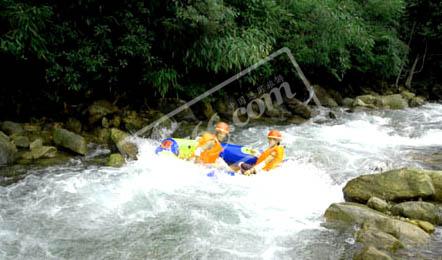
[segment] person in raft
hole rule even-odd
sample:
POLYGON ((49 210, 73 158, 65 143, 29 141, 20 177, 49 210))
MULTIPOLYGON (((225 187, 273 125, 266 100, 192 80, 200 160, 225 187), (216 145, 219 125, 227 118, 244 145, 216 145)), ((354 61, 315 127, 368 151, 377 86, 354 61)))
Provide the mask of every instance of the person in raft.
POLYGON ((221 167, 228 167, 227 163, 219 156, 223 149, 220 143, 226 138, 230 131, 230 128, 228 124, 224 122, 218 122, 215 127, 216 134, 208 132, 203 133, 201 137, 198 139, 198 143, 196 148, 193 154, 190 159, 193 159, 196 163, 211 164, 217 165, 221 167))
POLYGON ((242 174, 247 175, 255 174, 262 171, 268 171, 273 169, 279 166, 283 161, 285 156, 285 152, 284 147, 279 144, 282 140, 282 134, 277 130, 270 130, 267 136, 269 143, 269 147, 259 156, 255 165, 253 166, 249 164, 245 163, 240 163, 239 166, 242 174))

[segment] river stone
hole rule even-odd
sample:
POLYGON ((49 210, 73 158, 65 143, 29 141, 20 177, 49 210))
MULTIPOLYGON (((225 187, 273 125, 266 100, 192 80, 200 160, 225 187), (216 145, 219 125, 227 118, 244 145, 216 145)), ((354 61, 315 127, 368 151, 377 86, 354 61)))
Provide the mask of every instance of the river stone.
POLYGON ((1 124, 1 130, 10 136, 15 134, 20 135, 18 134, 22 134, 25 132, 21 124, 10 121, 6 121, 1 124))
POLYGON ((375 196, 388 201, 399 201, 410 200, 418 198, 424 198, 429 197, 435 194, 435 189, 433 185, 432 180, 428 174, 424 171, 413 169, 408 169, 404 168, 385 172, 378 174, 363 175, 349 181, 343 189, 345 200, 357 202, 366 203, 370 197, 375 196))
POLYGON ((292 114, 300 116, 305 119, 308 119, 312 117, 312 111, 310 107, 299 100, 295 98, 290 98, 292 99, 286 99, 285 103, 289 110, 292 114))
POLYGON ((65 129, 59 128, 54 128, 53 133, 53 139, 55 143, 56 144, 60 146, 68 149, 74 152, 79 154, 84 155, 87 153, 87 143, 84 137, 69 131, 65 129))
POLYGON ((438 225, 442 225, 442 206, 428 202, 420 201, 410 201, 406 202, 400 203, 392 207, 391 212, 395 215, 397 215, 413 219, 423 220, 438 225))
POLYGON ((313 86, 315 94, 319 100, 322 106, 330 107, 331 108, 338 107, 338 105, 337 103, 327 91, 323 88, 317 85, 315 85, 313 86))
POLYGON ((367 205, 367 206, 371 208, 381 212, 386 213, 389 211, 390 207, 390 205, 384 200, 377 197, 372 197, 368 200, 367 205))
POLYGON ((110 155, 107 164, 107 166, 114 167, 119 167, 123 166, 125 162, 124 157, 120 154, 115 153, 110 155))
POLYGON ((405 247, 397 238, 390 234, 384 232, 375 228, 370 227, 370 225, 366 224, 356 233, 356 241, 366 246, 370 246, 371 245, 377 248, 391 252, 395 252, 399 249, 405 247))
POLYGON ((104 100, 98 100, 91 104, 88 109, 89 117, 89 124, 93 124, 101 120, 104 116, 118 112, 118 107, 117 107, 108 101, 104 100))
POLYGON ((384 108, 395 109, 403 109, 408 107, 408 102, 399 94, 395 94, 391 95, 383 96, 381 97, 382 103, 384 108))
POLYGON ((2 132, 0 132, 0 165, 10 164, 10 163, 14 162, 15 158, 15 154, 17 153, 17 149, 15 145, 11 143, 9 137, 8 137, 2 132))
POLYGON ((13 135, 11 136, 12 142, 17 146, 15 147, 24 148, 28 148, 30 144, 29 139, 27 136, 17 135, 13 135))
POLYGON ((118 129, 112 128, 111 131, 111 139, 115 144, 117 148, 122 155, 131 159, 136 160, 137 158, 138 151, 138 147, 132 142, 130 142, 130 135, 125 132, 118 129))
POLYGON ((354 260, 393 260, 388 254, 384 252, 379 250, 372 246, 367 246, 369 247, 365 247, 359 254, 355 255, 354 260))
POLYGON ((349 225, 369 225, 374 228, 381 230, 386 233, 391 234, 405 244, 420 244, 424 243, 429 239, 429 235, 425 231, 413 224, 393 218, 383 213, 379 212, 361 204, 349 202, 344 202, 342 203, 334 203, 327 209, 324 215, 325 218, 328 223, 337 223, 349 225))

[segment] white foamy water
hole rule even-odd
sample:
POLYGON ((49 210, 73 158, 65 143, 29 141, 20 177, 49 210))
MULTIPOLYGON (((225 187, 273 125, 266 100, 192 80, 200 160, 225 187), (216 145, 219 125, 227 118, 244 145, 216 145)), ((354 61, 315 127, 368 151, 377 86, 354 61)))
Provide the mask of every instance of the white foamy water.
MULTIPOLYGON (((361 174, 407 166, 423 167, 411 157, 416 152, 440 150, 442 146, 442 105, 430 104, 420 108, 406 110, 348 114, 337 111, 339 120, 320 123, 310 122, 301 126, 281 126, 287 151, 288 162, 270 174, 253 176, 229 176, 219 172, 216 178, 206 177, 208 169, 185 161, 156 156, 153 151, 158 142, 151 140, 140 140, 140 159, 119 169, 72 164, 33 172, 25 179, 15 184, 0 188, 0 259, 327 259, 345 258, 345 249, 351 246, 347 237, 321 227, 322 214, 331 203, 343 200, 341 190, 346 180, 361 174)), ((265 147, 267 126, 252 126, 246 129, 237 129, 232 135, 232 142, 252 145, 258 148, 265 147)))

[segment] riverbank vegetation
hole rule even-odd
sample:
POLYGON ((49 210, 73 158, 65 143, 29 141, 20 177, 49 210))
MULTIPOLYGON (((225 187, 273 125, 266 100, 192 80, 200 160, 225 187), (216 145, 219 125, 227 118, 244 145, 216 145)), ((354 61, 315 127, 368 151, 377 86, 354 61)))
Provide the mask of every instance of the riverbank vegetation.
MULTIPOLYGON (((385 89, 405 85, 414 92, 435 99, 440 98, 441 42, 441 25, 442 3, 418 0, 368 1, 351 0, 337 1, 314 0, 242 1, 231 0, 149 1, 128 0, 113 2, 90 0, 61 2, 34 0, 30 1, 2 0, 0 4, 0 52, 3 81, 0 91, 0 110, 4 119, 56 114, 98 99, 107 99, 125 105, 148 105, 163 97, 178 97, 187 100, 219 83, 282 47, 288 47, 310 80, 314 83, 346 93, 360 94, 362 88, 368 88, 381 92, 385 89)), ((273 65, 275 73, 284 69, 273 65)))

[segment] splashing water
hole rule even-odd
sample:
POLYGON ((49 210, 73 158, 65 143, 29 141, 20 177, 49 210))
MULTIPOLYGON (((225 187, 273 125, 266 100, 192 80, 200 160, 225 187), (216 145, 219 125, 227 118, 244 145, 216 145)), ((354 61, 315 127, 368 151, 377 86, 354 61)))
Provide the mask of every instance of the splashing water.
MULTIPOLYGON (((139 140, 141 154, 139 160, 119 169, 71 164, 34 171, 23 180, 15 184, 0 188, 0 259, 171 259, 321 259, 326 258, 337 259, 346 255, 346 249, 354 244, 349 237, 321 227, 322 214, 331 203, 343 200, 341 190, 346 181, 361 174, 406 166, 423 167, 411 157, 416 152, 440 150, 442 143, 442 105, 429 104, 424 107, 399 111, 377 111, 348 114, 337 110, 339 120, 320 123, 310 122, 300 126, 282 126, 288 161, 274 172, 250 177, 242 176, 233 177, 219 173, 216 178, 206 177, 208 169, 185 161, 155 155, 153 151, 158 143, 152 140, 139 140)), ((232 133, 232 142, 264 148, 268 126, 253 126, 232 133)))

